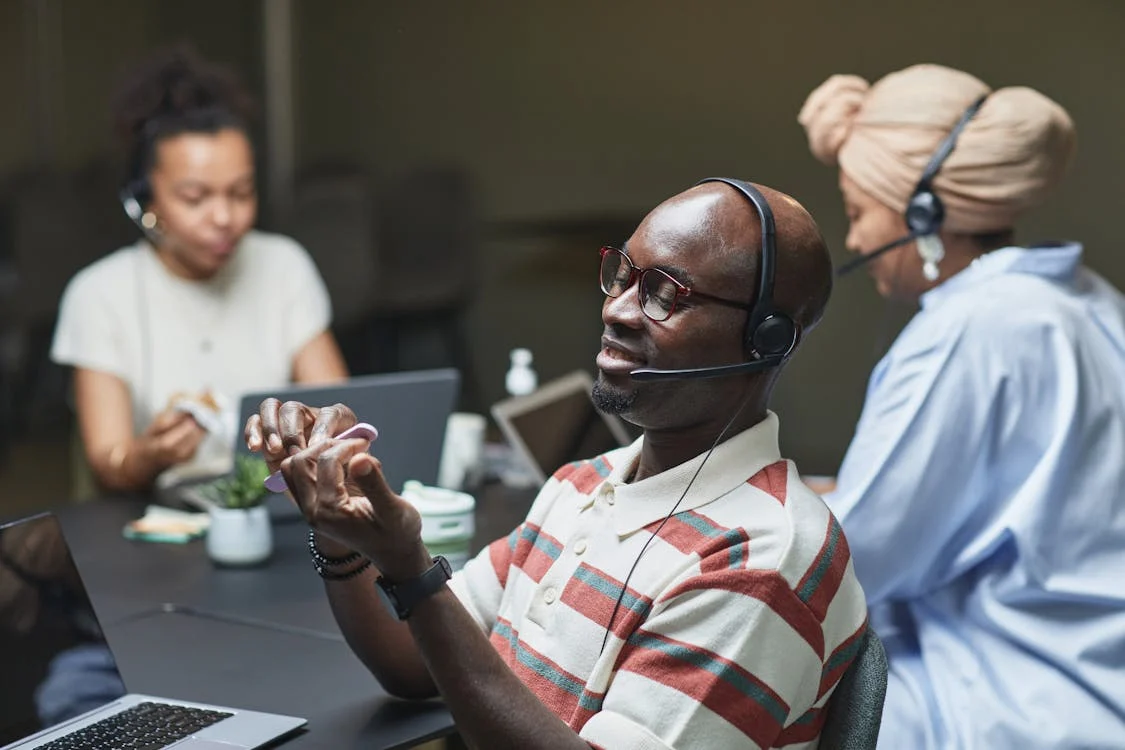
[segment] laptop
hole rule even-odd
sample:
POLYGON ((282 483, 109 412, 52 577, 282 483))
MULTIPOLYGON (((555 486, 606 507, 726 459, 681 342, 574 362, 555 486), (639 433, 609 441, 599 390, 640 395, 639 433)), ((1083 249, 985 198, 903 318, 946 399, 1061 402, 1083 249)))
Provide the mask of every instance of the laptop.
MULTIPOLYGON (((447 420, 455 407, 460 387, 460 374, 454 367, 359 376, 335 384, 314 386, 294 385, 244 394, 240 400, 239 423, 234 449, 235 455, 249 455, 243 436, 243 428, 250 416, 258 413, 261 402, 270 397, 283 401, 296 400, 312 406, 321 406, 343 403, 355 412, 360 421, 370 423, 378 429, 379 434, 370 451, 380 459, 385 477, 393 490, 401 492, 405 481, 416 480, 428 485, 436 485, 447 420)), ((265 504, 272 521, 294 521, 300 519, 300 512, 286 495, 270 495, 265 504)), ((206 485, 216 480, 209 480, 203 484, 185 485, 176 488, 173 498, 192 506, 205 509, 210 505, 206 485)))
POLYGON ((174 748, 178 750, 234 750, 263 747, 304 727, 306 719, 129 693, 126 689, 55 516, 44 514, 0 526, 0 675, 0 746, 1 750, 38 748, 63 749, 174 748))
POLYGON ((544 384, 531 394, 507 398, 494 404, 491 409, 492 416, 515 453, 523 458, 541 483, 563 465, 579 460, 587 459, 628 444, 634 439, 628 426, 618 417, 601 413, 595 408, 590 396, 593 380, 587 372, 579 370, 544 384))

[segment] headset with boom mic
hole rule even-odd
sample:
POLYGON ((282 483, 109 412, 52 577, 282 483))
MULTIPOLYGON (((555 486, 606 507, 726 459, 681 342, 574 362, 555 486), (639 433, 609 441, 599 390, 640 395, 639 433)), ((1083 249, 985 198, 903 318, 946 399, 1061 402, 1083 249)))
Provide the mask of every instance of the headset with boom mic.
POLYGON ((708 367, 668 370, 645 368, 634 370, 629 374, 633 380, 644 381, 710 378, 763 371, 781 365, 793 350, 799 337, 799 327, 790 316, 776 308, 773 301, 773 291, 777 260, 775 223, 772 211, 765 198, 759 190, 745 181, 720 177, 702 179, 697 185, 712 182, 721 182, 735 189, 753 205, 760 219, 761 233, 760 273, 756 298, 748 319, 745 334, 745 351, 754 358, 744 363, 708 367))
POLYGON ((154 214, 145 210, 144 204, 149 194, 147 179, 133 179, 124 186, 119 193, 119 199, 126 215, 141 231, 146 238, 153 242, 159 236, 156 227, 156 218, 154 214))
POLYGON ((952 152, 961 133, 970 121, 978 112, 987 98, 987 93, 972 103, 938 147, 925 168, 908 202, 904 215, 909 233, 869 253, 844 264, 835 273, 836 277, 844 276, 880 256, 919 238, 937 233, 943 224, 945 216, 944 205, 933 189, 932 182, 943 164, 952 152))

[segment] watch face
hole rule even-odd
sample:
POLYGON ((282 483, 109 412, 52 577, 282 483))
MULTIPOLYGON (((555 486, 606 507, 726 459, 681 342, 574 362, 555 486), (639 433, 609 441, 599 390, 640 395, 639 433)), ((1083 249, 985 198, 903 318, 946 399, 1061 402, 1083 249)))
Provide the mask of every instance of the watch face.
POLYGON ((452 576, 452 568, 450 563, 444 556, 438 555, 432 559, 434 559, 435 564, 439 565, 444 573, 446 580, 452 576))

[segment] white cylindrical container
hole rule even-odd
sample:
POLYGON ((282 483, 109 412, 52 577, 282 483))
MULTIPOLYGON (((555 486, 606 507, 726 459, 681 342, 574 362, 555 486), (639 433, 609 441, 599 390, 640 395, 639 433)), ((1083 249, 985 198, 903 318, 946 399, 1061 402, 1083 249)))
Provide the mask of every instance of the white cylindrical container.
POLYGON ((482 457, 487 422, 485 417, 479 414, 455 412, 448 417, 439 469, 437 486, 453 490, 461 490, 472 487, 478 483, 481 477, 482 457))
POLYGON ((210 509, 210 522, 205 542, 208 555, 215 563, 225 566, 246 566, 259 564, 267 560, 272 552, 272 532, 268 513, 264 505, 246 509, 232 509, 217 507, 210 509))
POLYGON ((474 511, 476 501, 471 494, 435 487, 430 487, 409 479, 404 485, 402 496, 417 508, 422 518, 422 540, 431 555, 443 555, 454 570, 460 569, 469 559, 471 542, 475 529, 474 511))

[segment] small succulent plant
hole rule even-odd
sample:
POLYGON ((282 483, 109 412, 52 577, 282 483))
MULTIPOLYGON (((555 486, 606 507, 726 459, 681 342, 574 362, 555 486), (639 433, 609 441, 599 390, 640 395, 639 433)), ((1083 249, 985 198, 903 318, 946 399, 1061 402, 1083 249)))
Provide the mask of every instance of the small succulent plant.
POLYGON ((270 472, 265 461, 257 457, 240 455, 236 458, 232 475, 219 480, 207 488, 207 496, 221 508, 234 509, 249 509, 261 504, 269 492, 263 484, 270 472))

